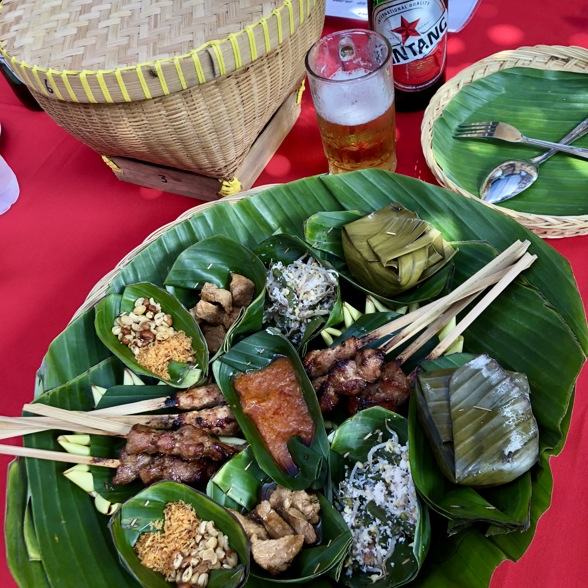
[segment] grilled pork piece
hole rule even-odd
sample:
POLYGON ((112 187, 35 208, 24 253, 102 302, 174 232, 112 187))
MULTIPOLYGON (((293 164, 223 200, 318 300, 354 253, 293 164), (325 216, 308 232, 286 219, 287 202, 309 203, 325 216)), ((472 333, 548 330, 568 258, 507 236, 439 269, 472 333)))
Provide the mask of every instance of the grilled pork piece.
POLYGON ((203 488, 211 477, 219 468, 222 463, 204 459, 197 461, 186 461, 178 457, 168 455, 156 454, 152 455, 143 453, 137 454, 128 454, 123 450, 120 455, 120 464, 113 479, 113 485, 125 485, 139 478, 146 486, 161 480, 171 480, 176 482, 188 484, 192 486, 203 488))
POLYGON ((232 436, 239 433, 240 429, 232 410, 228 405, 222 405, 211 408, 171 415, 155 415, 150 418, 143 419, 141 424, 147 425, 159 429, 165 429, 187 425, 191 425, 211 434, 219 436, 232 436))
POLYGON ((218 385, 214 384, 190 388, 184 391, 177 392, 166 400, 166 407, 173 408, 177 407, 182 410, 201 410, 199 409, 214 407, 221 404, 225 404, 226 401, 218 385))
POLYGON ((319 350, 313 350, 307 353, 303 361, 304 366, 307 373, 311 379, 327 374, 332 367, 338 362, 344 360, 352 358, 359 350, 357 337, 350 337, 337 346, 319 350))
POLYGON ((186 460, 194 460, 207 458, 217 462, 226 460, 237 452, 235 448, 219 441, 203 430, 188 424, 182 426, 177 430, 162 430, 143 425, 134 425, 127 436, 125 451, 130 454, 146 453, 151 454, 160 453, 179 457, 186 460))
POLYGON ((398 407, 408 400, 410 393, 410 386, 407 377, 399 366, 394 360, 385 364, 382 371, 382 375, 378 381, 368 385, 361 394, 348 400, 348 410, 352 415, 361 410, 374 406, 381 406, 390 410, 396 411, 398 407))

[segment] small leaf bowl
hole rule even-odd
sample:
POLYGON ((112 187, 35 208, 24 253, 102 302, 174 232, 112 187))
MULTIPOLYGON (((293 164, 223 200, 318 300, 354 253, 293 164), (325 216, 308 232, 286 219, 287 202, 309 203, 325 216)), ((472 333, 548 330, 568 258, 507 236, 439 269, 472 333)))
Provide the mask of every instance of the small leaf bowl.
MULTIPOLYGON (((346 467, 352 467, 357 462, 365 463, 375 443, 384 442, 393 437, 397 437, 399 443, 403 445, 408 442, 408 421, 401 415, 380 407, 373 407, 359 412, 345 421, 330 437, 332 454, 331 463, 331 476, 335 489, 345 477, 346 467)), ((353 588, 360 588, 368 585, 377 588, 390 588, 406 584, 414 580, 423 565, 429 546, 431 533, 428 510, 417 496, 417 510, 418 514, 413 539, 410 543, 397 542, 396 547, 385 563, 386 570, 384 576, 378 579, 372 579, 369 574, 348 573, 344 572, 341 576, 340 584, 353 588)), ((383 516, 385 512, 377 515, 383 516)))
MULTIPOLYGON (((327 478, 327 464, 329 452, 329 445, 317 397, 296 350, 286 337, 272 328, 250 336, 236 344, 226 353, 213 363, 213 371, 216 380, 235 416, 260 466, 274 481, 291 490, 299 490, 311 487, 319 489, 327 478), (267 368, 277 357, 286 357, 291 363, 303 398, 314 426, 313 438, 308 445, 298 436, 292 435, 286 443, 293 462, 292 471, 287 471, 278 464, 271 453, 253 419, 243 410, 240 397, 234 385, 235 377, 241 374, 267 368)), ((280 386, 280 382, 276 382, 276 394, 280 386)))
POLYGON ((109 521, 109 528, 121 562, 130 574, 145 588, 165 588, 175 585, 165 580, 163 575, 143 565, 135 552, 134 547, 142 533, 153 531, 153 524, 164 519, 164 508, 168 503, 181 501, 192 506, 200 519, 204 521, 212 520, 220 531, 228 537, 230 547, 238 554, 238 564, 235 568, 211 570, 209 575, 208 588, 239 588, 246 583, 250 569, 250 544, 240 523, 226 508, 217 503, 205 494, 185 485, 168 481, 162 481, 149 486, 124 503, 109 521))
POLYGON ((202 333, 197 323, 189 312, 176 297, 152 283, 145 282, 128 285, 121 294, 113 294, 104 298, 96 305, 95 326, 97 334, 104 345, 128 367, 136 373, 155 378, 171 386, 179 388, 187 388, 198 384, 203 381, 207 374, 209 360, 208 349, 202 333), (119 341, 112 331, 116 319, 121 313, 133 311, 135 300, 142 297, 152 298, 161 305, 162 311, 170 314, 174 321, 173 326, 176 331, 184 331, 192 340, 192 348, 194 352, 194 364, 189 364, 171 361, 168 367, 170 379, 165 379, 140 365, 129 347, 119 341))
POLYGON ((200 298, 199 294, 205 282, 211 283, 220 288, 228 289, 233 273, 241 274, 252 281, 255 285, 253 300, 241 313, 228 330, 223 344, 215 356, 228 350, 235 339, 260 330, 262 326, 266 278, 265 267, 259 258, 249 249, 231 238, 221 235, 217 235, 202 240, 184 250, 175 261, 165 281, 166 288, 171 292, 188 308, 193 307, 200 298))
MULTIPOLYGON (((326 575, 337 582, 346 555, 351 544, 351 534, 342 517, 322 494, 317 493, 321 509, 321 521, 319 526, 320 542, 315 545, 305 546, 294 561, 289 569, 277 576, 273 576, 251 561, 251 586, 265 585, 261 582, 277 584, 291 584, 298 585, 326 575)), ((265 487, 274 482, 257 464, 250 446, 226 463, 210 480, 207 487, 207 494, 225 506, 246 513, 255 507, 259 502, 265 487)))

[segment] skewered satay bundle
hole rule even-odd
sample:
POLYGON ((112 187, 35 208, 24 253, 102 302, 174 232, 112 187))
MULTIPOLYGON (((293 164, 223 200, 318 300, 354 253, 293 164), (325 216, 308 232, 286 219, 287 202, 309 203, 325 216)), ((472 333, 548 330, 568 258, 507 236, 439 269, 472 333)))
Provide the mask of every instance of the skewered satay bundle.
POLYGON ((402 370, 401 365, 463 310, 477 295, 490 285, 495 286, 462 320, 430 354, 427 358, 439 357, 475 319, 506 287, 522 271, 531 265, 536 257, 526 253, 530 242, 516 242, 448 295, 389 323, 361 337, 352 336, 329 348, 309 351, 304 358, 303 364, 317 394, 322 414, 329 414, 339 405, 342 397, 347 397, 347 409, 352 416, 359 410, 373 406, 380 406, 394 411, 408 400, 410 393, 410 379, 402 370), (385 362, 386 355, 416 335, 423 331, 395 360, 385 362))

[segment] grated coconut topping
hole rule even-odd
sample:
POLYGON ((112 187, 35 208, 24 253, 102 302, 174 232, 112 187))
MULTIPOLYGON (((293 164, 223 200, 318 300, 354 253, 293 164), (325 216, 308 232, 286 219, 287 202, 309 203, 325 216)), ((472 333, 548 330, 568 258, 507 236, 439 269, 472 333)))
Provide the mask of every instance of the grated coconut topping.
POLYGON ((267 282, 266 286, 267 296, 266 306, 264 310, 264 322, 274 324, 287 337, 295 344, 301 341, 307 324, 311 319, 320 316, 328 316, 333 308, 337 298, 338 279, 335 270, 325 268, 310 255, 307 260, 303 257, 288 265, 278 262, 271 265, 267 271, 267 282))
POLYGON ((386 576, 386 561, 391 557, 397 544, 413 542, 418 513, 416 490, 410 471, 408 445, 400 445, 396 433, 390 440, 382 441, 382 435, 379 431, 379 439, 375 446, 371 449, 365 462, 357 462, 351 467, 346 467, 345 476, 335 492, 335 504, 351 531, 353 539, 352 547, 346 563, 348 577, 356 573, 368 574, 374 582, 386 576))

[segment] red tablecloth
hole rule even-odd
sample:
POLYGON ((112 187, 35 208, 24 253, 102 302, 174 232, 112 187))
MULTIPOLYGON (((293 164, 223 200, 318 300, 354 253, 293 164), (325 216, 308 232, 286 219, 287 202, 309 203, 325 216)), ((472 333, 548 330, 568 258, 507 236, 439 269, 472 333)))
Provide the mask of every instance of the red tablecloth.
MULTIPOLYGON (((18 202, 0 218, 0 277, 3 335, 0 340, 2 415, 19 416, 23 404, 32 398, 35 374, 51 340, 62 331, 94 285, 150 233, 200 202, 184 197, 119 182, 98 155, 64 132, 45 113, 26 110, 13 95, 4 80, 0 78, 0 152, 16 172, 22 190, 18 202)), ((588 575, 588 508, 584 500, 588 477, 586 462, 588 455, 588 369, 579 378, 569 438, 561 455, 552 460, 554 483, 552 507, 541 519, 532 545, 519 563, 502 563, 492 579, 491 588, 514 587, 552 588, 585 586, 588 575)), ((588 46, 588 4, 579 1, 483 0, 472 22, 462 31, 451 36, 448 48, 448 78, 478 60, 501 50, 535 44, 588 46)), ((258 180, 257 185, 287 181, 328 171, 308 91, 299 120, 258 180)), ((398 114, 398 172, 434 182, 424 160, 420 144, 421 113, 398 114)), ((588 301, 587 236, 550 241, 571 262, 583 299, 588 301)), ((330 18, 325 25, 329 31, 363 24, 330 18)), ((2 554, 0 587, 15 586, 2 554)), ((8 457, 0 458, 0 493, 4 495, 8 457)))

